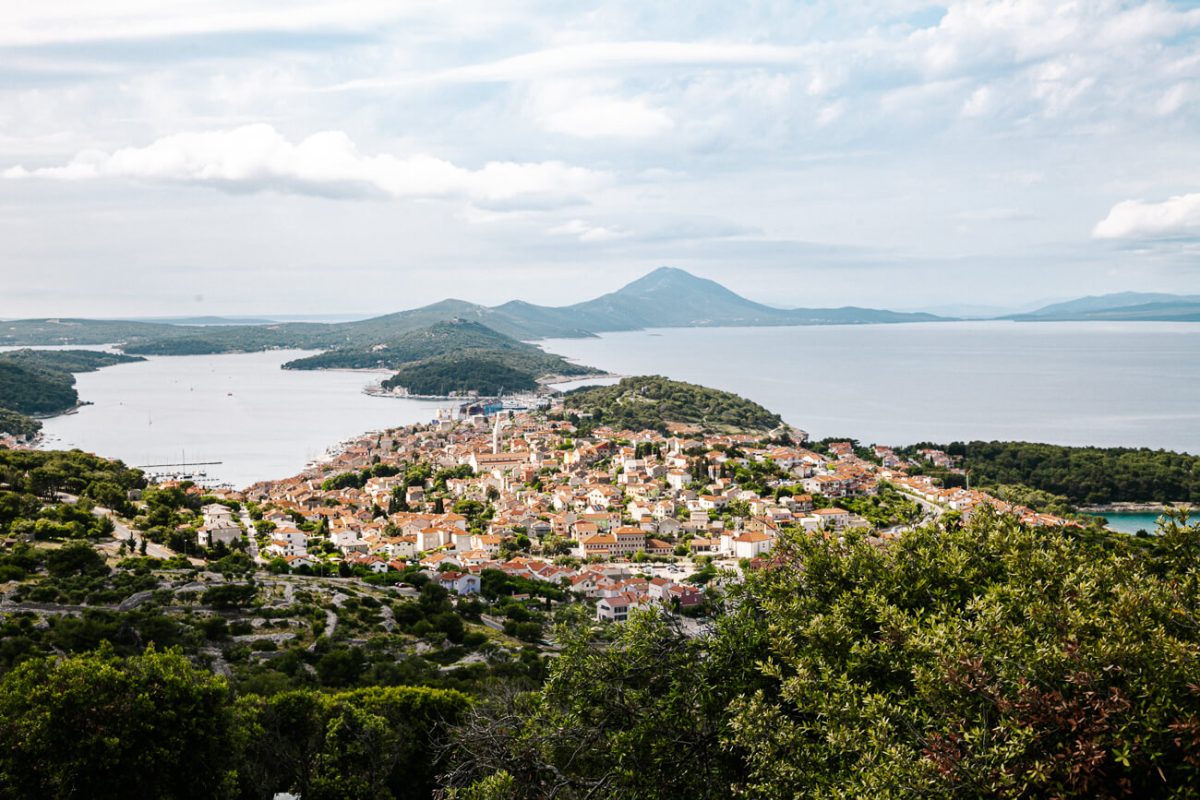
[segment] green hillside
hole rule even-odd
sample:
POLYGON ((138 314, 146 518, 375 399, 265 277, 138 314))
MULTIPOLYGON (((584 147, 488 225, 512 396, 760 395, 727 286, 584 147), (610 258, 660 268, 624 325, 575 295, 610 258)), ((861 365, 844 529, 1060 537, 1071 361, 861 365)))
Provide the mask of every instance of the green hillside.
POLYGON ((617 385, 583 388, 567 393, 564 402, 564 412, 570 415, 590 415, 591 422, 634 431, 648 429, 665 430, 667 423, 697 424, 707 431, 742 431, 767 432, 784 424, 782 418, 758 404, 734 394, 693 384, 669 380, 660 376, 644 376, 623 379, 617 385))
POLYGON ((456 319, 440 322, 365 346, 341 348, 286 363, 284 369, 370 369, 377 368, 396 369, 422 360, 450 355, 470 354, 502 363, 513 369, 529 373, 535 377, 547 375, 592 375, 596 370, 569 362, 558 356, 546 353, 536 346, 521 342, 474 321, 456 319))
POLYGON ((91 371, 114 364, 138 361, 142 359, 120 354, 80 350, 57 351, 37 350, 19 350, 0 354, 0 408, 24 415, 53 414, 68 410, 78 402, 73 373, 91 371))
POLYGON ((412 395, 443 396, 476 392, 483 396, 496 396, 508 393, 535 390, 538 386, 537 375, 527 370, 504 363, 501 353, 494 351, 479 351, 471 354, 447 354, 404 366, 382 384, 388 391, 402 386, 412 395))
POLYGON ((1021 485, 1066 498, 1073 505, 1102 504, 1121 502, 1152 502, 1165 503, 1181 501, 1200 503, 1200 456, 1145 448, 1072 447, 1030 442, 971 441, 940 445, 918 444, 904 450, 911 455, 923 447, 935 447, 960 458, 974 486, 1021 485))
POLYGON ((40 431, 42 426, 40 422, 25 415, 5 409, 0 408, 0 433, 9 434, 19 437, 29 438, 35 435, 40 431))
POLYGON ((168 324, 111 320, 57 318, 0 321, 0 346, 34 346, 95 345, 163 338, 175 335, 186 335, 190 329, 168 324))

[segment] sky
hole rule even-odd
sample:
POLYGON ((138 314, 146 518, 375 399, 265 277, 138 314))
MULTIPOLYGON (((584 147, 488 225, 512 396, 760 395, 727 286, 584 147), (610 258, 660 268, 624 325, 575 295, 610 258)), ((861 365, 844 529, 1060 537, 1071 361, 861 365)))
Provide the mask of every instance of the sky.
POLYGON ((384 313, 453 297, 494 305, 515 298, 557 305, 588 299, 666 264, 717 280, 750 298, 782 307, 858 305, 901 309, 1028 308, 1050 300, 1126 290, 1200 293, 1200 3, 1019 0, 933 4, 895 0, 849 3, 788 1, 537 2, 393 0, 8 0, 0 5, 0 317, 384 313))

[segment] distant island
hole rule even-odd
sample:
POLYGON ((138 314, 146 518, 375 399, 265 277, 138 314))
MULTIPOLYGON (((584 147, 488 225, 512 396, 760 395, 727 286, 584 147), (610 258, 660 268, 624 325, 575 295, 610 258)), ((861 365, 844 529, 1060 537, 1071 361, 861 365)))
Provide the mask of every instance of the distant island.
MULTIPOLYGON (((185 356, 291 349, 318 350, 319 354, 286 362, 285 369, 388 369, 396 373, 382 383, 384 391, 417 396, 484 395, 535 390, 555 377, 576 377, 600 374, 602 370, 570 362, 528 342, 541 339, 589 337, 600 333, 660 328, 882 324, 952 321, 950 317, 855 307, 781 309, 748 300, 718 283, 676 268, 661 267, 617 290, 585 302, 555 308, 515 300, 492 308, 452 298, 419 308, 353 322, 270 322, 262 324, 234 324, 232 319, 211 316, 187 318, 188 324, 136 320, 36 319, 0 322, 0 345, 30 346, 114 344, 130 355, 185 356)), ((999 319, 1013 321, 1200 321, 1200 297, 1129 292, 1078 299, 999 319)), ((26 429, 29 423, 6 416, 1 424, 6 429, 26 429)), ((13 413, 21 410, 0 404, 13 413)))
POLYGON ((0 323, 0 344, 33 346, 113 343, 130 355, 182 356, 248 352, 287 348, 321 350, 321 354, 288 362, 286 369, 393 369, 397 374, 383 383, 386 390, 424 396, 472 393, 483 395, 532 390, 552 377, 573 377, 600 374, 598 369, 572 363, 526 342, 551 337, 571 338, 654 327, 771 326, 886 323, 941 320, 934 315, 849 307, 826 309, 780 309, 749 301, 719 284, 679 269, 662 267, 614 292, 589 301, 565 307, 538 306, 516 300, 493 308, 451 299, 424 307, 359 321, 340 323, 285 323, 203 326, 133 321, 70 319, 19 320, 0 323))
POLYGON ((1096 296, 1090 296, 1046 306, 1035 311, 1003 317, 1017 321, 1148 321, 1193 322, 1200 321, 1200 296, 1156 293, 1123 292, 1096 296))
POLYGON ((147 355, 184 355, 258 351, 275 347, 330 350, 369 348, 405 333, 455 319, 476 322, 517 340, 587 337, 598 333, 660 327, 775 326, 884 323, 944 320, 936 315, 850 307, 818 309, 779 309, 748 300, 713 281, 700 278, 680 269, 661 267, 618 290, 589 301, 562 307, 541 306, 515 300, 493 308, 450 298, 424 307, 359 321, 340 323, 310 323, 290 322, 259 325, 218 325, 202 326, 147 322, 75 319, 35 319, 0 322, 0 345, 120 344, 127 353, 147 355))

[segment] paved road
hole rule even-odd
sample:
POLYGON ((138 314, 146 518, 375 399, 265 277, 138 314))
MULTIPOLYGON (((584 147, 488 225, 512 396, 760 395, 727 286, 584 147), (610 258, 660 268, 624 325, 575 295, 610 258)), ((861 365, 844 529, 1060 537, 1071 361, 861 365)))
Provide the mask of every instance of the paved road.
POLYGON ((916 502, 929 514, 936 518, 941 516, 946 512, 945 508, 901 487, 896 487, 898 492, 902 494, 906 497, 916 502))
MULTIPOLYGON (((106 517, 113 523, 114 527, 113 535, 117 542, 107 546, 114 550, 119 549, 119 541, 125 541, 134 555, 137 553, 142 537, 140 533, 132 529, 127 525, 110 509, 97 506, 93 508, 94 515, 106 517)), ((178 555, 165 546, 146 540, 146 555, 152 557, 160 559, 168 559, 178 555)), ((189 559, 194 565, 201 565, 205 562, 198 559, 189 559)))
POLYGON ((244 506, 240 509, 240 520, 246 531, 248 542, 248 553, 254 563, 260 563, 260 556, 256 538, 256 530, 253 524, 253 520, 244 506))

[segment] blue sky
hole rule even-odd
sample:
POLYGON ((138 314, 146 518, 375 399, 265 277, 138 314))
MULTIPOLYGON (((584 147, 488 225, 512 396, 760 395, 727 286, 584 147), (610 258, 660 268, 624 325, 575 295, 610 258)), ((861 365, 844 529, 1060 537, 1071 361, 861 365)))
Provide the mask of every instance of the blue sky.
POLYGON ((875 3, 718 2, 390 2, 59 0, 0 6, 0 316, 384 312, 453 296, 494 304, 513 298, 559 304, 589 298, 665 263, 716 279, 755 299, 786 306, 856 305, 909 308, 967 305, 1015 308, 1064 297, 1121 290, 1200 292, 1200 10, 1195 3, 1049 2, 875 3))

